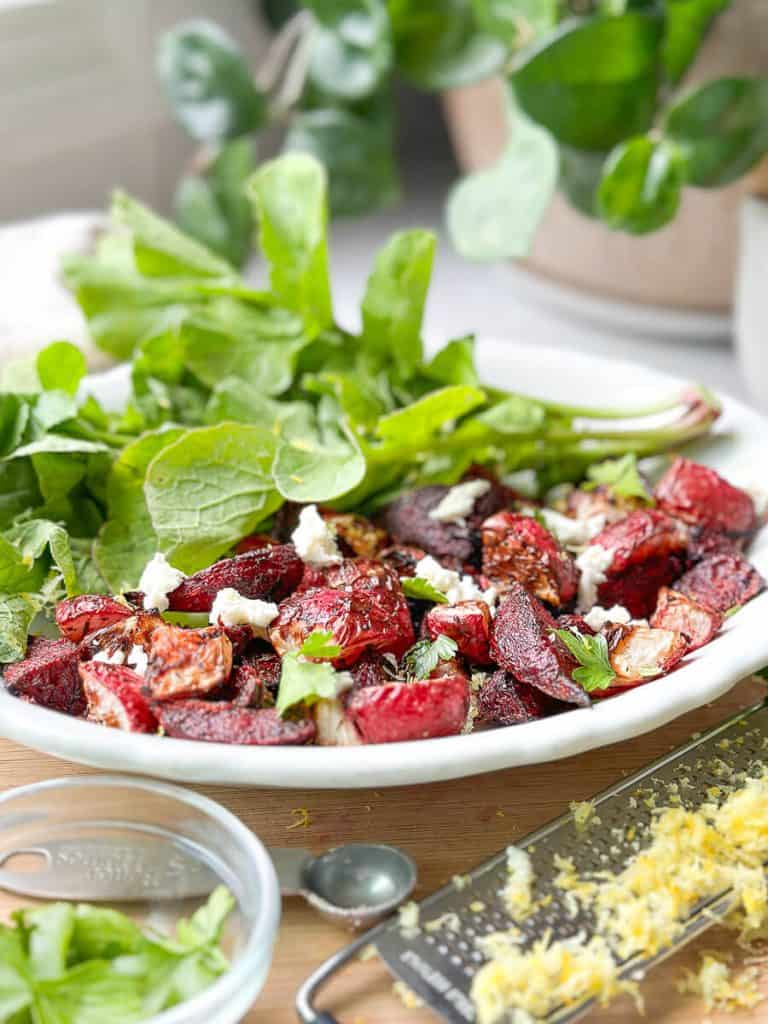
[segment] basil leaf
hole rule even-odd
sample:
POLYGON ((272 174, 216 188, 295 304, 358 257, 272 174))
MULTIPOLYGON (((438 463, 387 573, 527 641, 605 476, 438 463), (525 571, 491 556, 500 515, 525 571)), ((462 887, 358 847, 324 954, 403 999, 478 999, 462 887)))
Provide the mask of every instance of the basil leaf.
POLYGON ((253 228, 251 208, 244 191, 246 182, 255 169, 253 147, 250 138, 240 138, 224 145, 206 171, 200 175, 187 175, 179 182, 174 201, 175 217, 181 228, 236 267, 242 267, 250 253, 253 228))
POLYGON ((461 255, 473 261, 498 261, 523 257, 528 253, 536 231, 555 191, 558 174, 557 148, 550 135, 524 116, 516 113, 510 123, 510 140, 501 157, 491 168, 470 174, 451 190, 447 207, 447 226, 453 244, 461 255))
POLYGON ((663 63, 667 74, 673 82, 679 81, 695 57, 703 39, 713 20, 731 4, 731 0, 666 0, 665 7, 666 28, 662 54, 663 63))
POLYGON ((686 165, 678 147, 664 139, 656 140, 641 135, 615 148, 607 160, 597 195, 598 209, 601 217, 609 227, 635 234, 644 234, 658 229, 673 218, 678 208, 685 179, 686 165))
POLYGON ((324 0, 305 0, 305 6, 312 10, 319 22, 313 36, 308 80, 321 94, 347 102, 357 102, 375 93, 392 67, 392 44, 389 19, 383 0, 348 0, 344 3, 328 2, 324 0))
POLYGON ((355 215, 391 204, 399 197, 399 182, 394 158, 391 125, 381 120, 338 109, 321 109, 294 114, 283 146, 286 150, 310 154, 323 163, 329 175, 329 202, 332 215, 355 215))
POLYGON ((730 183, 745 175, 768 151, 768 79, 732 77, 712 81, 690 92, 668 109, 663 126, 666 135, 679 146, 685 158, 688 179, 691 184, 701 187, 719 187, 730 183))
POLYGON ((186 572, 193 572, 207 566, 278 508, 282 500, 275 490, 270 468, 275 452, 275 435, 254 426, 226 422, 215 426, 189 430, 154 457, 148 466, 144 490, 151 521, 160 543, 174 565, 186 572))
POLYGON ((584 150, 606 150, 631 135, 647 130, 651 125, 655 110, 658 79, 658 60, 662 37, 663 22, 656 10, 628 11, 619 17, 603 16, 568 20, 536 46, 521 53, 513 69, 512 81, 518 102, 528 116, 547 129, 561 142, 584 150))
POLYGON ((47 391, 58 389, 72 396, 76 393, 87 368, 84 354, 74 345, 65 341, 59 341, 48 345, 38 353, 36 361, 37 372, 42 386, 47 391))
POLYGON ((270 265, 270 283, 273 293, 280 304, 301 314, 308 332, 312 334, 331 325, 333 319, 329 275, 326 231, 327 225, 327 182, 323 167, 308 155, 292 153, 264 164, 249 180, 247 191, 254 205, 259 225, 260 248, 270 265))
POLYGON ((424 309, 431 276, 435 243, 434 234, 423 230, 416 229, 396 233, 377 254, 374 268, 368 280, 362 304, 363 341, 367 355, 372 357, 376 365, 383 365, 392 360, 404 378, 413 373, 421 360, 422 353, 421 332, 424 309))
POLYGON ((112 221, 128 229, 132 237, 135 262, 141 274, 151 277, 181 277, 188 276, 234 278, 234 271, 231 265, 219 257, 208 248, 191 238, 132 197, 118 191, 114 195, 111 208, 112 221))
POLYGON ((393 30, 397 67, 404 77, 416 85, 429 90, 442 90, 462 86, 489 76, 501 67, 506 56, 506 47, 491 35, 479 30, 475 17, 472 0, 431 0, 429 4, 413 0, 389 0, 388 8, 393 30))
MULTIPOLYGON (((40 600, 31 594, 16 594, 0 593, 0 664, 17 661, 24 657, 27 646, 27 638, 31 624, 40 607, 40 600)), ((3 992, 2 962, 0 960, 0 992, 3 992)), ((2 1007, 2 998, 0 998, 0 1007, 2 1007)))
POLYGON ((315 662, 302 660, 296 652, 289 652, 282 659, 281 673, 276 704, 276 709, 281 716, 289 709, 298 704, 310 705, 321 699, 334 699, 338 694, 339 675, 328 662, 315 662))
POLYGON ((199 141, 208 142, 237 137, 258 130, 267 119, 267 99, 254 87, 253 78, 244 56, 229 35, 213 22, 200 19, 184 22, 161 37, 157 54, 157 68, 169 102, 175 115, 190 135, 199 141))
POLYGON ((349 492, 362 481, 366 473, 366 460, 354 436, 349 432, 342 433, 325 431, 321 434, 298 435, 281 440, 278 446, 273 468, 274 480, 279 492, 285 499, 297 502, 320 502, 329 501, 349 492))

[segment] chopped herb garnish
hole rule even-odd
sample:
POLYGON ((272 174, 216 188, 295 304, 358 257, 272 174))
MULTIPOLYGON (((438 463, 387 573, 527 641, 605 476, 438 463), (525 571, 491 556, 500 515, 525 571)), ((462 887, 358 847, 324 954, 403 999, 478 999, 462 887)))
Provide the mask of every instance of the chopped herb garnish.
POLYGON ((612 684, 616 677, 609 660, 606 638, 600 635, 591 636, 567 629, 555 629, 554 632, 581 666, 572 672, 573 679, 582 686, 585 691, 589 692, 606 689, 612 684))
POLYGON ((639 498, 649 505, 652 501, 647 485, 638 469, 636 456, 632 453, 628 453, 620 458, 603 461, 588 468, 587 473, 588 481, 583 485, 585 489, 593 489, 601 484, 607 486, 614 496, 624 498, 639 498))
POLYGON ((401 580, 402 589, 405 596, 413 599, 430 601, 436 603, 448 603, 448 598, 425 579, 421 577, 403 577, 401 580))
POLYGON ((315 631, 306 638, 299 651, 299 654, 306 658, 321 659, 331 659, 339 657, 342 652, 342 648, 334 640, 333 634, 329 632, 315 631))
POLYGON ((452 638, 440 633, 434 640, 422 639, 412 646, 402 659, 407 679, 412 680, 426 679, 437 666, 440 660, 450 660, 456 655, 458 648, 456 643, 452 638))

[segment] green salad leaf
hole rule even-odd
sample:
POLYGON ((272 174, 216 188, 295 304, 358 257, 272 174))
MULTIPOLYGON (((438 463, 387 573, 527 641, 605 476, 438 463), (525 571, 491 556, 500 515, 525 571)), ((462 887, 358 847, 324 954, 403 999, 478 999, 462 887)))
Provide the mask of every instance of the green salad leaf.
MULTIPOLYGON (((542 490, 557 483, 582 481, 596 463, 672 450, 706 433, 720 409, 711 395, 691 389, 641 410, 596 409, 532 398, 480 380, 471 337, 456 338, 426 358, 422 348, 423 322, 434 252, 434 236, 419 229, 398 232, 378 255, 364 292, 361 329, 355 334, 334 323, 328 268, 327 183, 322 167, 310 155, 293 153, 264 165, 248 182, 247 199, 259 224, 271 290, 255 289, 220 255, 120 192, 113 199, 114 230, 104 233, 91 253, 68 259, 65 274, 98 345, 131 362, 129 396, 121 409, 103 407, 82 379, 83 361, 73 346, 56 341, 33 359, 5 368, 0 381, 0 659, 8 662, 23 657, 25 636, 38 610, 46 615, 65 594, 134 590, 146 562, 159 550, 181 569, 191 573, 230 553, 244 535, 266 528, 284 501, 327 503, 338 509, 373 513, 405 490, 434 482, 451 486, 475 463, 503 477, 530 470, 542 490), (634 417, 631 430, 616 421, 634 417)), ((330 692, 334 676, 290 661, 282 706, 330 692)), ((402 587, 415 599, 443 600, 425 581, 409 580, 402 587)), ((611 482, 625 488, 633 476, 627 464, 611 482)), ((323 19, 337 16, 324 6, 323 19)))
POLYGON ((421 577, 405 577, 401 578, 401 586, 404 594, 409 598, 417 600, 425 600, 440 604, 448 603, 448 599, 442 592, 438 590, 427 580, 421 577))
POLYGON ((334 641, 333 634, 327 631, 315 631, 305 640, 299 650, 299 654, 305 658, 330 659, 338 657, 342 652, 342 648, 334 641))
POLYGON ((652 500, 646 483, 639 471, 636 457, 632 452, 618 459, 609 460, 590 466, 587 470, 587 481, 582 486, 588 490, 593 489, 599 485, 606 485, 615 496, 625 498, 639 498, 650 504, 652 500))

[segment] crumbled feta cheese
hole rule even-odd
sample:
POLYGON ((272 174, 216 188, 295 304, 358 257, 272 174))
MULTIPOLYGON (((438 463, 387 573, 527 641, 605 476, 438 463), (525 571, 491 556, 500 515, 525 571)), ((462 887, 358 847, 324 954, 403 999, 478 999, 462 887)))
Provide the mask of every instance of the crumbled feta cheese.
POLYGON ((551 508, 540 508, 539 513, 546 526, 554 535, 561 544, 566 547, 579 548, 586 545, 601 532, 605 525, 606 519, 605 515, 600 513, 594 514, 583 519, 577 519, 563 515, 551 508))
POLYGON ((217 593, 210 612, 209 621, 213 624, 220 624, 226 626, 249 625, 254 632, 260 632, 266 629, 278 615, 279 610, 276 604, 255 599, 246 598, 233 588, 224 588, 217 593))
POLYGON ((619 605, 615 605, 608 609, 595 605, 588 613, 584 615, 584 620, 593 630, 598 631, 607 623, 629 624, 632 620, 631 613, 623 606, 619 605))
POLYGON ((431 556, 426 556, 417 562, 415 569, 415 575, 427 581, 437 590, 444 594, 450 604, 473 600, 484 600, 493 610, 498 596, 496 590, 492 587, 482 590, 476 583, 473 578, 467 575, 460 576, 457 572, 445 568, 431 556))
POLYGON ((309 565, 320 566, 335 564, 342 561, 342 556, 338 548, 333 530, 322 518, 318 513, 316 505, 312 504, 302 508, 299 517, 299 524, 293 532, 291 539, 300 558, 309 565))
POLYGON ((491 487, 490 481, 481 479, 475 479, 456 485, 449 490, 435 508, 429 512, 429 518, 443 522, 452 522, 461 523, 472 512, 476 499, 488 493, 491 487))
POLYGON ((169 606, 167 595, 178 587, 186 577, 184 573, 170 565, 164 555, 158 551, 146 565, 139 581, 139 588, 144 594, 143 606, 145 611, 155 609, 161 612, 167 610, 169 606))
POLYGON ((103 650, 96 653, 91 660, 95 662, 101 662, 109 664, 122 665, 126 662, 126 657, 125 652, 118 648, 118 649, 111 653, 111 654, 103 650))
POLYGON ((145 675, 148 665, 148 656, 144 649, 141 645, 134 644, 128 653, 126 658, 126 662, 138 675, 145 675))
POLYGON ((576 558, 576 564, 581 572, 579 584, 578 605, 578 611, 589 611, 597 602, 597 587, 607 579, 606 571, 612 563, 615 549, 606 549, 599 545, 590 545, 576 558))

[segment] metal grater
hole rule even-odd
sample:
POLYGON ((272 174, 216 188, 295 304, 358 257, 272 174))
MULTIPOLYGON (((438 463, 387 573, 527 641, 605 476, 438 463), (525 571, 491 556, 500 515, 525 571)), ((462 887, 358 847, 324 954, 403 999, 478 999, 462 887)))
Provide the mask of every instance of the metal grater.
MULTIPOLYGON (((718 786, 724 797, 747 776, 760 774, 768 757, 768 701, 736 715, 598 795, 593 801, 595 818, 579 831, 569 812, 514 844, 530 853, 536 879, 535 896, 552 896, 546 908, 534 912, 522 923, 513 922, 505 910, 499 894, 507 879, 506 849, 474 869, 462 890, 450 883, 419 903, 421 932, 413 938, 404 939, 398 919, 390 919, 365 934, 321 966, 298 991, 296 1007, 302 1024, 336 1024, 332 1015, 314 1010, 313 995, 324 982, 368 944, 372 944, 392 972, 449 1024, 463 1024, 476 1020, 470 994, 471 981, 485 958, 475 949, 475 938, 516 925, 524 934, 523 949, 550 930, 553 940, 569 938, 579 933, 593 933, 591 915, 570 908, 563 892, 552 885, 554 854, 572 858, 578 874, 601 870, 619 871, 644 843, 655 800, 660 808, 679 798, 680 806, 694 810, 709 798, 708 789, 718 786), (424 924, 447 913, 459 915, 460 929, 426 932, 424 924), (635 826, 635 836, 627 839, 627 825, 635 826), (470 910, 470 905, 485 904, 483 910, 470 910)), ((636 976, 672 953, 727 913, 732 903, 729 892, 696 906, 677 942, 651 959, 621 961, 621 977, 636 976)), ((561 1009, 549 1018, 550 1024, 564 1024, 582 1017, 592 1003, 591 999, 561 1009)))

